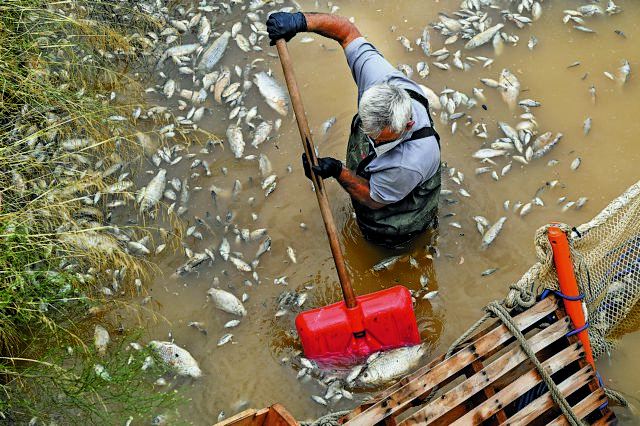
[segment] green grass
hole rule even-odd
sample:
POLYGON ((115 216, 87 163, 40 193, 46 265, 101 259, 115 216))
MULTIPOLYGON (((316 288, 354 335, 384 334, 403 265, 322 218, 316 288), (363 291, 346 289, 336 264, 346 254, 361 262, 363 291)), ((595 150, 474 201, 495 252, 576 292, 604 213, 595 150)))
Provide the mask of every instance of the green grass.
POLYGON ((131 201, 133 188, 109 194, 105 191, 117 181, 119 173, 106 173, 111 166, 137 170, 137 164, 129 162, 141 154, 131 122, 110 120, 113 116, 129 117, 132 107, 126 100, 111 102, 111 92, 125 88, 130 92, 141 89, 126 76, 131 70, 148 68, 148 56, 141 54, 146 45, 144 34, 157 28, 157 23, 147 14, 136 12, 136 2, 94 2, 5 0, 0 3, 0 171, 0 367, 0 423, 26 422, 35 417, 43 421, 54 420, 61 424, 122 423, 131 416, 140 419, 178 402, 173 390, 151 389, 159 371, 140 370, 147 352, 131 350, 128 344, 140 335, 119 337, 103 357, 98 355, 92 343, 96 311, 106 312, 99 322, 109 323, 111 307, 123 304, 104 297, 103 288, 111 288, 114 281, 120 284, 115 294, 134 292, 133 281, 153 273, 153 265, 126 252, 121 234, 139 238, 153 231, 137 226, 118 229, 109 223, 106 202, 121 199, 131 201), (111 375, 108 381, 96 374, 95 366, 99 362, 111 375))

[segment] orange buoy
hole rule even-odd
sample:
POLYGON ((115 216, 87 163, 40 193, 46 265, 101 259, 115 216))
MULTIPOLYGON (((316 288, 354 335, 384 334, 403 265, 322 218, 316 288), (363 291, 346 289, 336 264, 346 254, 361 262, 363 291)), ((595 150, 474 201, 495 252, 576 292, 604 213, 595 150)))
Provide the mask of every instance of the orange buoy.
POLYGON ((552 226, 548 228, 548 237, 553 250, 554 261, 561 291, 564 295, 574 300, 563 298, 565 309, 567 313, 570 317, 576 330, 580 330, 577 335, 583 344, 585 351, 587 360, 591 363, 596 372, 596 368, 591 349, 587 331, 585 326, 586 324, 582 301, 576 300, 580 295, 576 280, 568 241, 565 233, 558 227, 552 226))

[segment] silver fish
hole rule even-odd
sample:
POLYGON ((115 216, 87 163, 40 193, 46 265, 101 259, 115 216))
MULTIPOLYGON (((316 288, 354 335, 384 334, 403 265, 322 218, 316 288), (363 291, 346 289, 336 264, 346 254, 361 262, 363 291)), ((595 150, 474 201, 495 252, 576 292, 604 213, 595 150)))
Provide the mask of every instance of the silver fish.
POLYGON ((584 121, 583 126, 584 135, 586 136, 590 132, 592 124, 592 119, 591 117, 587 117, 584 121))
POLYGON ((623 84, 627 82, 629 78, 631 72, 631 68, 630 64, 628 60, 624 59, 623 64, 620 68, 620 80, 623 84))
POLYGON ((218 347, 222 346, 227 343, 231 341, 233 337, 233 334, 229 333, 228 333, 224 335, 218 340, 217 345, 218 347))
POLYGON ((208 72, 211 71, 216 64, 221 58, 225 51, 232 33, 226 31, 221 35, 212 43, 210 47, 206 49, 202 55, 202 58, 198 66, 198 69, 208 72))
POLYGON ((417 43, 421 48, 426 56, 430 56, 431 52, 431 44, 430 39, 429 28, 428 26, 423 29, 422 36, 418 42, 417 43))
POLYGON ((224 290, 215 288, 210 288, 207 292, 207 294, 211 299, 215 307, 225 312, 238 316, 246 316, 247 312, 242 303, 236 296, 224 290))
POLYGON ((473 158, 480 159, 491 158, 504 155, 508 152, 506 151, 501 149, 497 149, 485 148, 486 149, 481 149, 475 152, 472 156, 473 158))
POLYGON ((163 195, 166 183, 166 169, 160 169, 157 174, 150 182, 147 186, 144 192, 144 196, 140 202, 140 214, 148 210, 156 205, 163 195))
POLYGON ((227 129, 226 133, 227 139, 235 158, 241 158, 243 154, 245 145, 243 138, 242 131, 240 127, 235 125, 230 125, 227 129))
POLYGON ((254 133, 253 141, 252 141, 251 145, 256 148, 262 143, 266 141, 273 128, 273 121, 268 120, 260 123, 257 127, 254 133))
POLYGON ((201 376, 202 374, 197 362, 188 351, 171 342, 155 341, 150 341, 149 345, 160 357, 164 362, 174 369, 177 374, 185 376, 190 376, 196 378, 201 376))
POLYGON ((272 241, 271 237, 267 236, 263 242, 259 246, 255 256, 256 259, 263 255, 265 253, 270 250, 272 241))
POLYGON ((501 230, 507 218, 507 217, 503 216, 494 223, 486 232, 483 236, 480 248, 483 250, 489 247, 495 239, 501 230))
POLYGON ((205 44, 208 42, 211 31, 211 25, 209 20, 206 16, 202 16, 199 22, 199 28, 197 34, 198 41, 203 44, 205 44))
POLYGON ((367 361, 366 365, 355 378, 352 384, 354 388, 373 388, 381 386, 406 374, 418 365, 427 352, 425 345, 420 345, 410 346, 392 350, 376 353, 370 356, 367 361))
POLYGON ((491 40, 498 31, 504 27, 504 24, 500 23, 496 25, 485 30, 471 38, 464 46, 468 50, 476 48, 486 43, 491 40))
POLYGON ((244 261, 241 259, 234 257, 230 256, 229 259, 236 267, 239 271, 247 272, 251 272, 252 271, 252 267, 244 261))
POLYGON ((166 50, 159 59, 157 67, 161 68, 165 60, 169 57, 174 57, 187 56, 191 54, 197 50, 201 45, 197 43, 192 44, 182 45, 172 47, 166 50))
POLYGON ((269 106, 281 115, 286 116, 289 112, 289 98, 286 92, 280 83, 275 79, 264 72, 255 73, 253 80, 265 100, 269 106))
POLYGON ((516 105, 517 101, 520 91, 520 83, 516 76, 512 73, 506 68, 504 68, 501 73, 499 81, 501 90, 501 94, 505 102, 512 108, 516 105))
POLYGON ((396 263, 399 259, 403 257, 404 256, 392 256, 384 260, 373 266, 373 271, 378 271, 389 268, 391 266, 396 263))

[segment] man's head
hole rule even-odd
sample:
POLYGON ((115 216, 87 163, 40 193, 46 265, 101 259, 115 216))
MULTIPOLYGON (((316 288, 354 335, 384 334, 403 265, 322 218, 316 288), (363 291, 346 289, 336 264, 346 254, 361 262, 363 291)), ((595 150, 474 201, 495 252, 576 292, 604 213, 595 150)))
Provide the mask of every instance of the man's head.
POLYGON ((382 142, 397 139, 401 137, 410 129, 413 124, 411 120, 412 116, 411 98, 406 91, 398 87, 387 84, 379 84, 368 88, 363 94, 360 100, 359 109, 359 115, 362 122, 362 129, 364 133, 374 140, 382 142))

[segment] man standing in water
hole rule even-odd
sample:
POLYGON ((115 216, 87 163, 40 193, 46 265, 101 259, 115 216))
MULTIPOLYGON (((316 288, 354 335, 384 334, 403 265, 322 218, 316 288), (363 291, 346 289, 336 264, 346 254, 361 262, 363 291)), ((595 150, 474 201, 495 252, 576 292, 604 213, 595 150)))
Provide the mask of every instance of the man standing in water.
MULTIPOLYGON (((290 13, 278 12, 270 15, 266 24, 272 46, 280 37, 288 41, 299 32, 312 32, 337 41, 342 47, 358 89, 358 112, 352 121, 345 167, 340 160, 330 157, 318 158, 318 166, 313 166, 313 172, 324 180, 332 176, 350 194, 359 226, 364 237, 375 244, 395 248, 407 242, 430 227, 436 226, 438 202, 441 185, 440 142, 429 113, 428 103, 419 86, 394 67, 362 36, 357 27, 344 17, 317 13, 290 13)), ((304 171, 310 179, 309 163, 303 153, 304 171)))

